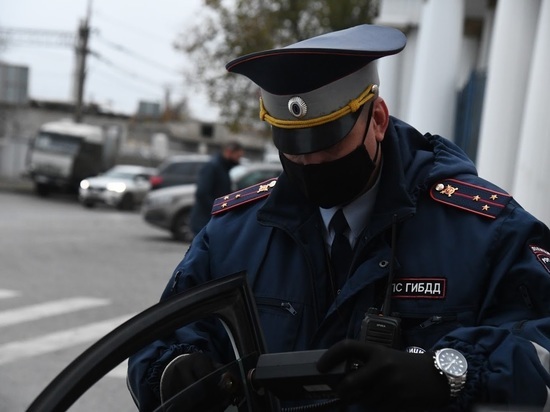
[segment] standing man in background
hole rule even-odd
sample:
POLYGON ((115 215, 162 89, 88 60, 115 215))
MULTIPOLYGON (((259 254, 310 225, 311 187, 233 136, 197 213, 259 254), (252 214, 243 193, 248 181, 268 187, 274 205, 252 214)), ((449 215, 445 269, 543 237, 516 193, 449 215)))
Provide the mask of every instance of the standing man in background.
POLYGON ((195 202, 191 214, 191 229, 196 236, 210 219, 212 206, 213 203, 216 198, 231 192, 231 182, 229 174, 230 169, 239 164, 240 160, 244 153, 244 149, 239 142, 231 141, 224 144, 221 152, 214 156, 208 163, 204 165, 199 174, 195 196, 195 202))

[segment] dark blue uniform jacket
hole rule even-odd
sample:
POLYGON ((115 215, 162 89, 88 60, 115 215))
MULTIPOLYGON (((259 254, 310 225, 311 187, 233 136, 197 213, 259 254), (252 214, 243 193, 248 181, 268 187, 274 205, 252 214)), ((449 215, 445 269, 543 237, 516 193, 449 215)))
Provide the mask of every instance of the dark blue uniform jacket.
MULTIPOLYGON (((215 215, 194 241, 166 287, 162 299, 211 279, 246 271, 255 297, 269 352, 295 351, 329 347, 344 338, 358 338, 361 321, 369 307, 381 305, 390 266, 392 222, 396 214, 395 275, 392 290, 391 310, 403 319, 403 349, 455 347, 464 353, 470 365, 465 389, 448 410, 469 410, 481 403, 521 404, 549 408, 550 292, 550 238, 548 229, 501 189, 479 177, 473 164, 457 146, 439 136, 423 135, 405 123, 392 117, 383 144, 384 163, 379 192, 371 219, 358 242, 349 278, 335 299, 330 283, 321 221, 317 207, 310 204, 291 186, 283 172, 269 196, 215 215)), ((156 404, 160 375, 168 361, 181 353, 199 350, 211 353, 214 358, 224 361, 223 345, 213 332, 194 326, 178 330, 171 341, 158 341, 129 360, 129 384, 144 411, 156 404)), ((366 402, 349 410, 370 411, 366 402)))

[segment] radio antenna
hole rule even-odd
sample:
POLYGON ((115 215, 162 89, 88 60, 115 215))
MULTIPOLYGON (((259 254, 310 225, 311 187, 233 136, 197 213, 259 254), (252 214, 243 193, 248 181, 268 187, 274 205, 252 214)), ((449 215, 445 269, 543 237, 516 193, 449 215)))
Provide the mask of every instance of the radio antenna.
POLYGON ((392 222, 391 245, 391 253, 389 273, 385 296, 383 304, 382 312, 383 316, 389 316, 390 314, 391 298, 393 285, 393 281, 395 274, 396 243, 397 221, 397 214, 394 214, 392 222))

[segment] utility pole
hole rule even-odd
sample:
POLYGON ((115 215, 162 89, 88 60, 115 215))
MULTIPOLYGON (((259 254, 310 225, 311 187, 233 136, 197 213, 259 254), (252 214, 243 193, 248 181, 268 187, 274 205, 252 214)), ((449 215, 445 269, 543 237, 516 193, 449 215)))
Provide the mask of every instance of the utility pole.
POLYGON ((89 0, 87 14, 86 18, 80 22, 78 30, 77 44, 75 49, 76 55, 76 67, 75 90, 75 104, 74 121, 79 124, 82 121, 83 111, 84 88, 86 75, 86 64, 87 56, 89 52, 88 45, 90 30, 89 24, 91 12, 91 0, 89 0))

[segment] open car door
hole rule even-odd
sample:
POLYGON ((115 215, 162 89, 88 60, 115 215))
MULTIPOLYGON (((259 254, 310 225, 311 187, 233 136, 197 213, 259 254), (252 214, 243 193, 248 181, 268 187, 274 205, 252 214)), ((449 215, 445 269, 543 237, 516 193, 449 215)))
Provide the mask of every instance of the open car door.
POLYGON ((235 361, 221 367, 209 375, 164 402, 156 411, 183 410, 201 412, 205 410, 197 401, 196 393, 214 382, 220 391, 218 411, 231 403, 241 411, 279 411, 278 400, 266 391, 254 391, 248 383, 247 375, 257 362, 260 355, 265 352, 265 346, 254 301, 243 272, 207 283, 155 305, 135 316, 109 333, 84 352, 63 370, 39 395, 30 405, 27 412, 61 412, 66 410, 100 379, 118 365, 143 347, 185 325, 209 316, 215 316, 223 323, 230 337, 235 354, 235 361), (184 410, 177 405, 185 405, 184 410))

